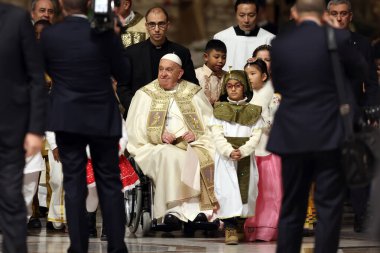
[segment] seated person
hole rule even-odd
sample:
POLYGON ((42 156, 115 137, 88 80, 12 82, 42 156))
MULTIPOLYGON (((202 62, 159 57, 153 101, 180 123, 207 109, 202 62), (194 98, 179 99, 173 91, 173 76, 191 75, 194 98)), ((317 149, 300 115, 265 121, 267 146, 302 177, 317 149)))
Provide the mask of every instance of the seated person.
POLYGON ((213 179, 214 173, 213 157, 214 150, 210 138, 210 132, 205 126, 212 116, 212 108, 200 86, 181 79, 184 72, 181 67, 182 63, 179 57, 174 54, 165 54, 159 62, 158 78, 138 90, 132 100, 127 117, 128 150, 135 160, 145 175, 152 179, 155 187, 154 204, 154 218, 164 218, 163 223, 168 224, 180 224, 179 220, 186 222, 205 216, 198 214, 203 210, 212 210, 217 203, 214 193, 213 179))

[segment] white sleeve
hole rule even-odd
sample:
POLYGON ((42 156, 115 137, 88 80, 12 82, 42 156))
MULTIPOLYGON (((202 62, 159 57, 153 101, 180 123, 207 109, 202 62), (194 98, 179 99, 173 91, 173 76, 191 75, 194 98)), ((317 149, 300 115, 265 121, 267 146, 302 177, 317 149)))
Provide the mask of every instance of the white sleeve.
POLYGON ((262 132, 262 121, 260 120, 252 129, 251 135, 248 141, 243 145, 239 148, 240 152, 241 152, 242 158, 246 157, 252 154, 255 150, 260 140, 262 132))
POLYGON ((210 128, 212 133, 212 136, 214 143, 217 152, 226 157, 229 158, 231 153, 234 149, 230 143, 227 140, 224 135, 224 132, 223 125, 219 124, 217 124, 218 120, 217 120, 213 117, 210 122, 211 122, 210 128))
POLYGON ((55 133, 53 132, 47 131, 45 132, 46 138, 46 139, 49 145, 51 150, 53 150, 57 148, 56 140, 55 135, 55 133))

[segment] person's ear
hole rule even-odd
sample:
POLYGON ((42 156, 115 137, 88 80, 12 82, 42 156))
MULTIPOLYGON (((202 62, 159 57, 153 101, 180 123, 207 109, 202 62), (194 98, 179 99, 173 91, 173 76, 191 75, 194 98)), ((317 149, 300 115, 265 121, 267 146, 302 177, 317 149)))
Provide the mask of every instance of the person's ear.
POLYGON ((184 73, 184 70, 181 68, 178 76, 178 80, 180 80, 184 73))
POLYGON ((204 62, 207 63, 209 58, 209 55, 206 53, 204 53, 203 56, 204 62))
POLYGON ((268 75, 265 73, 263 73, 262 78, 262 80, 263 82, 267 80, 268 79, 268 75))

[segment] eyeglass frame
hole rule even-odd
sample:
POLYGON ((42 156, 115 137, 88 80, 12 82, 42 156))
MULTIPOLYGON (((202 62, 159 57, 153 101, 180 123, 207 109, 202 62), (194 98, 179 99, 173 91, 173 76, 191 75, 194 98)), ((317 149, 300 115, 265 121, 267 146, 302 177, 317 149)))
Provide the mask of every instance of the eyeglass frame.
POLYGON ((234 84, 227 83, 226 85, 226 89, 232 89, 234 88, 236 90, 242 88, 244 88, 244 85, 239 82, 234 84))
POLYGON ((153 30, 157 27, 161 30, 167 29, 166 28, 169 22, 165 21, 161 21, 157 23, 155 22, 147 22, 146 25, 149 30, 153 30))

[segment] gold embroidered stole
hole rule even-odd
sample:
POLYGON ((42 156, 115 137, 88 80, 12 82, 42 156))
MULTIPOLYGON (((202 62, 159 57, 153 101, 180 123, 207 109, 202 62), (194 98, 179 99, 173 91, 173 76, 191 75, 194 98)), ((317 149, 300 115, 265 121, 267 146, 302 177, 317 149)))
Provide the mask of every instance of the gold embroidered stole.
MULTIPOLYGON (((171 98, 173 98, 177 105, 189 130, 193 132, 197 139, 204 134, 204 127, 191 100, 195 94, 201 90, 201 87, 190 83, 184 80, 181 81, 178 86, 177 91, 173 93, 167 92, 160 87, 157 80, 155 80, 150 84, 143 87, 142 90, 151 97, 152 101, 148 117, 147 128, 148 139, 151 144, 163 144, 161 137, 163 133, 165 126, 166 117, 171 98)), ((214 192, 214 163, 212 158, 206 149, 195 146, 193 147, 196 152, 200 163, 201 179, 201 192, 200 201, 202 210, 211 209, 217 202, 214 192)), ((172 144, 186 151, 187 145, 188 144, 179 137, 177 142, 172 144)))
POLYGON ((128 31, 128 29, 138 24, 144 17, 139 13, 135 12, 135 16, 127 26, 121 28, 121 39, 124 46, 125 47, 127 47, 131 45, 136 44, 143 41, 147 39, 146 34, 145 32, 133 31, 128 31))

